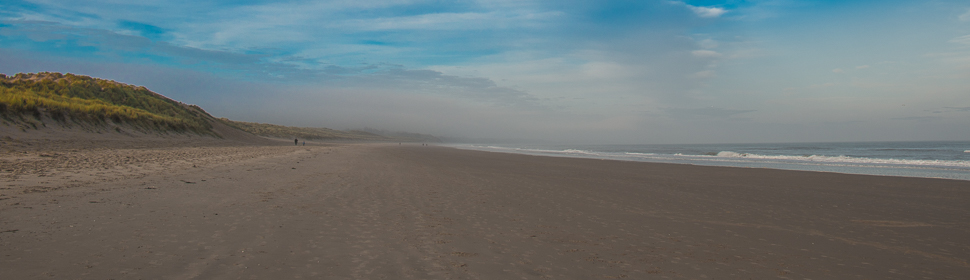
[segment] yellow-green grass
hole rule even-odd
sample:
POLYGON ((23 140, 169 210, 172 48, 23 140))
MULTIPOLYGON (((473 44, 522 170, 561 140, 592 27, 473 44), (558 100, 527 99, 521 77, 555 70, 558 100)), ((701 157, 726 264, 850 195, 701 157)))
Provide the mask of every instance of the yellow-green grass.
POLYGON ((295 127, 261 123, 234 121, 224 118, 219 118, 228 125, 236 128, 259 136, 281 138, 293 138, 311 140, 371 140, 375 141, 386 140, 394 140, 386 137, 359 131, 342 131, 325 128, 295 127))
POLYGON ((11 121, 23 120, 31 116, 39 120, 42 114, 47 114, 53 119, 62 122, 72 121, 102 124, 109 120, 118 123, 124 123, 143 129, 166 132, 171 131, 182 132, 189 131, 201 134, 212 134, 210 125, 207 120, 212 117, 196 106, 186 105, 140 87, 79 75, 42 72, 34 74, 19 74, 11 76, 0 74, 0 115, 11 121))

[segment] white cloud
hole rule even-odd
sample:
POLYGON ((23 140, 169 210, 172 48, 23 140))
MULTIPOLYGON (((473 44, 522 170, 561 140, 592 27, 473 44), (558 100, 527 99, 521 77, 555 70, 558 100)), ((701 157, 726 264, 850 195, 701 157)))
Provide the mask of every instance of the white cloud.
POLYGON ((704 70, 706 71, 702 71, 694 73, 693 76, 697 78, 710 78, 715 77, 716 73, 714 71, 710 70, 704 70))
POLYGON ((844 71, 844 70, 840 68, 835 68, 837 69, 833 69, 832 72, 835 73, 843 73, 844 71))
POLYGON ((931 53, 926 55, 928 57, 935 58, 944 63, 955 66, 960 69, 970 69, 970 52, 966 51, 956 51, 952 52, 931 53))
POLYGON ((710 107, 692 108, 664 108, 667 114, 677 118, 696 118, 700 117, 705 118, 713 117, 718 118, 726 118, 747 113, 754 112, 757 110, 730 109, 711 106, 710 107))
POLYGON ((829 83, 819 84, 815 84, 811 85, 807 88, 812 89, 826 88, 835 86, 835 84, 830 82, 829 83))
POLYGON ((717 48, 720 44, 716 41, 711 39, 705 39, 697 42, 699 46, 706 49, 710 49, 717 48))
POLYGON ((868 65, 860 65, 862 66, 857 66, 856 69, 863 69, 870 68, 870 66, 868 65))
POLYGON ((928 57, 935 58, 947 64, 954 65, 961 69, 970 69, 970 35, 966 35, 954 38, 948 42, 960 45, 947 52, 938 52, 925 54, 928 57))
POLYGON ((697 16, 705 18, 715 18, 720 16, 728 12, 728 11, 722 8, 716 7, 708 7, 694 6, 681 1, 670 1, 669 3, 676 5, 682 5, 686 7, 696 14, 697 16))
POLYGON ((708 18, 713 18, 718 17, 722 15, 728 11, 724 9, 717 7, 702 7, 687 5, 694 13, 701 17, 708 18))
POLYGON ((631 76, 632 70, 622 64, 610 62, 596 61, 592 61, 579 66, 584 76, 589 78, 599 80, 620 79, 631 76))
POLYGON ((951 40, 949 42, 966 45, 970 46, 970 35, 963 35, 965 36, 958 37, 951 40))
POLYGON ((959 20, 965 22, 970 21, 970 9, 967 9, 969 10, 965 13, 959 16, 958 17, 959 20))
POLYGON ((427 14, 412 16, 371 19, 359 19, 349 20, 335 27, 365 30, 460 30, 465 29, 472 30, 526 27, 533 26, 547 20, 562 16, 562 12, 524 13, 515 13, 495 12, 481 13, 470 12, 466 13, 449 13, 427 14))
POLYGON ((690 53, 694 56, 701 58, 715 58, 720 57, 723 55, 715 51, 707 50, 695 50, 690 53))

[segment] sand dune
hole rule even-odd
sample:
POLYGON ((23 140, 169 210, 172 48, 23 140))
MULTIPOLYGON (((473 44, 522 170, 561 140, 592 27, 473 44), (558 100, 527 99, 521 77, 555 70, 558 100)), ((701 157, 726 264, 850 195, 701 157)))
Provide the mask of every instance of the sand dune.
POLYGON ((229 146, 142 148, 63 151, 55 155, 4 155, 4 170, 17 160, 21 171, 2 171, 4 186, 0 187, 0 279, 141 279, 271 279, 294 278, 331 279, 611 279, 619 278, 756 279, 774 278, 801 279, 961 279, 970 275, 970 186, 964 181, 885 177, 541 157, 469 151, 415 145, 345 144, 326 146, 229 146))

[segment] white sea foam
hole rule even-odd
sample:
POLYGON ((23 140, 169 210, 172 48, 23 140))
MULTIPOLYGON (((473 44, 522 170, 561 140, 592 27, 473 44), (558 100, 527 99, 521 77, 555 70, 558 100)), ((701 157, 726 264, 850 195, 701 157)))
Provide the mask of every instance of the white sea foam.
POLYGON ((542 149, 518 148, 514 148, 494 146, 468 145, 460 145, 459 148, 468 148, 478 150, 490 151, 505 152, 519 153, 536 154, 561 154, 584 155, 597 156, 601 154, 590 151, 573 149, 558 150, 542 149))
POLYGON ((970 168, 970 161, 958 160, 928 160, 894 159, 870 158, 863 157, 833 156, 810 155, 806 156, 780 155, 765 155, 731 152, 733 151, 721 151, 716 156, 702 155, 680 155, 688 158, 719 160, 717 159, 734 160, 733 159, 757 162, 798 163, 844 165, 871 166, 877 165, 879 166, 902 167, 910 166, 915 167, 938 167, 961 168, 970 168))
MULTIPOLYGON (((548 149, 513 148, 494 146, 484 146, 472 145, 463 147, 479 150, 519 153, 563 156, 570 157, 574 156, 613 159, 630 160, 690 162, 726 162, 780 164, 799 164, 841 166, 862 166, 877 167, 918 168, 970 169, 970 161, 962 160, 926 160, 904 159, 892 159, 840 156, 802 155, 766 155, 736 152, 732 151, 721 151, 712 155, 689 155, 680 153, 672 154, 665 154, 630 152, 603 152, 575 149, 564 149, 560 150, 548 149)), ((970 149, 964 152, 970 153, 970 149)))
POLYGON ((629 152, 623 153, 627 155, 640 156, 653 156, 658 154, 652 153, 645 153, 629 152))
MULTIPOLYGON (((814 155, 807 154, 799 155, 770 155, 723 150, 719 152, 709 152, 695 148, 688 154, 673 150, 668 153, 661 153, 642 151, 622 151, 622 148, 611 147, 611 151, 598 151, 597 148, 583 149, 564 147, 560 149, 549 147, 534 148, 490 146, 484 145, 454 145, 458 148, 485 151, 562 157, 590 158, 703 165, 768 168, 862 174, 956 179, 963 180, 970 180, 970 161, 961 156, 954 159, 918 159, 914 157, 905 159, 852 156, 814 155)), ((791 149, 793 153, 803 149, 791 149)), ((893 148, 893 150, 903 150, 906 148, 893 148)))
POLYGON ((747 154, 740 153, 729 151, 722 151, 716 154, 717 157, 746 157, 749 155, 747 154))

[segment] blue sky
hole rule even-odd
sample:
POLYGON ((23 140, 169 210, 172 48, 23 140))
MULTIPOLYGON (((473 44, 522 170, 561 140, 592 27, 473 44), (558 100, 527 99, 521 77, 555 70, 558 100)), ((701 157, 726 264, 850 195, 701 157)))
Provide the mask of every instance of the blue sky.
POLYGON ((0 73, 51 71, 83 74, 144 86, 177 100, 199 105, 218 117, 290 125, 352 129, 365 127, 452 136, 558 140, 593 143, 671 143, 938 140, 970 140, 970 3, 963 1, 505 1, 116 1, 38 1, 6 0, 0 3, 0 73))

